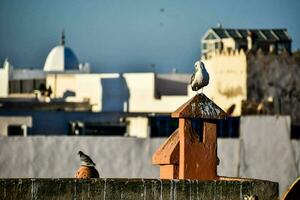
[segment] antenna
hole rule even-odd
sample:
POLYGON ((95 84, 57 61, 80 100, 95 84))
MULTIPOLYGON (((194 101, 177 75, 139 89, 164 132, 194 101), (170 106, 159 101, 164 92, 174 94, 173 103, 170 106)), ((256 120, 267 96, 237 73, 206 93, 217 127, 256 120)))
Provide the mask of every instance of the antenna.
POLYGON ((61 36, 61 40, 60 44, 64 46, 65 44, 65 32, 63 28, 61 36))

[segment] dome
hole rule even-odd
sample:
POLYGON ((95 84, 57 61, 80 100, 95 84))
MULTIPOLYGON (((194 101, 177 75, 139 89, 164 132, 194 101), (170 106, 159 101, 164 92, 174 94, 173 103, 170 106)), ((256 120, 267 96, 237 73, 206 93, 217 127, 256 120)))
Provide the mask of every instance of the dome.
POLYGON ((62 34, 61 44, 53 48, 48 55, 46 59, 44 67, 44 71, 60 71, 75 70, 79 70, 79 63, 77 58, 73 51, 69 48, 64 45, 65 44, 65 40, 64 31, 62 34))

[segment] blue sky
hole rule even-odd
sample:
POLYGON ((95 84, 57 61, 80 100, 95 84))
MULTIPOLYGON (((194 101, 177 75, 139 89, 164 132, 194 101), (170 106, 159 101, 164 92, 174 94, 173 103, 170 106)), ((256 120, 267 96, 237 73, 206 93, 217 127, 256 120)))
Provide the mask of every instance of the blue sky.
POLYGON ((273 0, 244 1, 238 0, 210 0, 206 1, 194 0, 73 0, 0 0, 0 65, 7 56, 15 67, 23 67, 42 68, 47 55, 51 48, 59 43, 61 31, 65 29, 67 46, 71 47, 81 62, 89 62, 93 72, 115 72, 152 71, 151 65, 155 65, 156 72, 170 72, 174 67, 180 72, 192 72, 193 64, 199 57, 201 52, 200 45, 200 39, 207 29, 220 23, 227 28, 287 28, 289 33, 293 40, 292 49, 300 48, 300 1, 294 0, 287 1, 273 0))

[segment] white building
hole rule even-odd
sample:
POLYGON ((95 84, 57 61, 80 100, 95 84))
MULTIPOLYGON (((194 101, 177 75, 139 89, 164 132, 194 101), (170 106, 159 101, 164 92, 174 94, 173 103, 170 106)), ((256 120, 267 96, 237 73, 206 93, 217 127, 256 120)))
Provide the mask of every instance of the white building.
MULTIPOLYGON (((63 32, 60 44, 54 47, 47 56, 43 70, 14 69, 10 63, 6 59, 3 69, 0 69, 0 98, 24 98, 36 100, 37 96, 36 92, 42 88, 45 90, 51 89, 51 92, 46 99, 49 103, 58 101, 69 102, 89 102, 94 112, 143 113, 164 113, 164 114, 172 112, 176 109, 184 102, 188 100, 194 94, 189 87, 190 74, 179 74, 175 73, 165 74, 156 74, 152 72, 146 73, 89 73, 89 64, 80 64, 74 52, 70 48, 65 46, 65 37, 63 32)), ((130 135, 147 137, 148 119, 145 115, 138 117, 134 117, 128 117, 126 122, 136 127, 129 127, 130 135), (135 130, 145 130, 143 131, 133 131, 135 130)), ((45 98, 40 98, 40 101, 45 101, 45 98)))

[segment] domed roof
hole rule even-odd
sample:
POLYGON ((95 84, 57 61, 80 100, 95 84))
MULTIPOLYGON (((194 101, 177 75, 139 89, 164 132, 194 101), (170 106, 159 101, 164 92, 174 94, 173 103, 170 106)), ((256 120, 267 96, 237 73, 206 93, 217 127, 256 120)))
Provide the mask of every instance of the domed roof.
POLYGON ((65 40, 64 31, 62 34, 61 44, 57 46, 56 46, 51 50, 46 59, 44 67, 44 71, 58 71, 75 70, 79 70, 79 63, 77 58, 73 51, 69 48, 65 46, 65 40))

